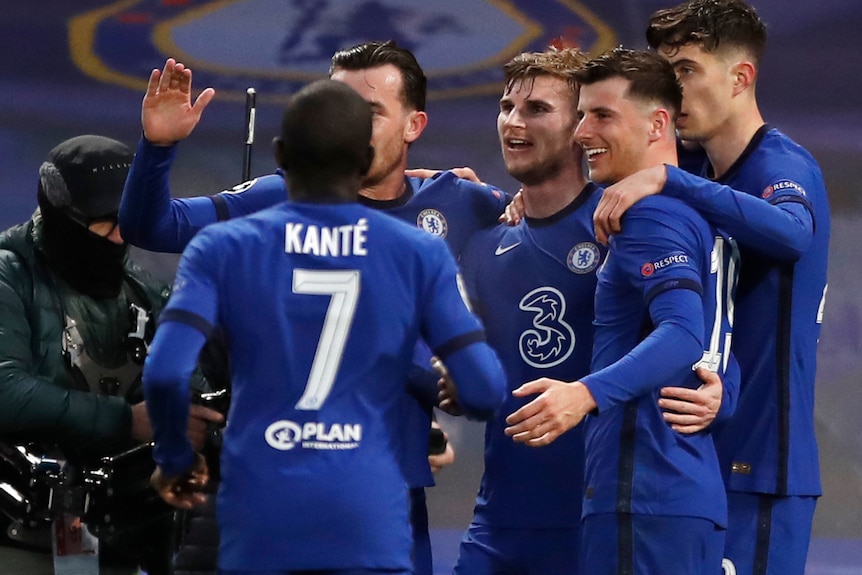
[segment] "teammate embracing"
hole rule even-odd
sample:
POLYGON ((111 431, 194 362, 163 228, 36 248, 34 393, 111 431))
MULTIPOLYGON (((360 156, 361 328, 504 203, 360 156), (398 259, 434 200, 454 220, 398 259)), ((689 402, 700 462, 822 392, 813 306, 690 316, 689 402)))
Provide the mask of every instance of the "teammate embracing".
MULTIPOLYGON (((425 109, 427 79, 413 54, 392 42, 368 42, 334 53, 329 77, 352 87, 373 107, 372 143, 377 153, 363 181, 359 201, 443 238, 456 258, 473 231, 495 224, 508 199, 503 192, 461 179, 446 171, 428 179, 405 177, 409 146, 419 138, 428 121, 425 109)), ((169 186, 170 168, 177 152, 177 143, 187 137, 196 126, 203 111, 215 94, 213 88, 204 89, 193 105, 191 99, 191 70, 169 58, 162 71, 154 70, 142 105, 143 134, 126 185, 119 214, 128 242, 147 250, 180 252, 197 232, 213 222, 248 215, 284 200, 284 179, 281 173, 261 177, 216 195, 172 199, 169 186)), ((426 366, 431 354, 421 344, 414 353, 422 364, 413 370, 413 396, 405 396, 403 416, 411 421, 417 432, 405 435, 415 440, 407 450, 408 480, 411 486, 416 574, 431 575, 432 565, 424 488, 435 484, 429 467, 428 444, 432 404, 436 399, 436 377, 426 366)))
POLYGON ((741 267, 735 317, 733 350, 739 361, 742 378, 738 406, 733 418, 716 431, 715 437, 728 492, 729 516, 725 570, 746 575, 800 575, 804 572, 815 506, 821 487, 814 419, 814 393, 817 347, 826 292, 830 214, 824 180, 818 164, 808 152, 762 118, 755 95, 758 72, 766 40, 766 27, 752 7, 741 0, 693 0, 652 14, 646 36, 657 52, 673 64, 684 90, 682 115, 677 126, 680 138, 701 144, 708 158, 702 174, 715 180, 711 183, 669 166, 652 168, 608 188, 596 214, 596 229, 601 237, 616 231, 625 209, 646 194, 660 192, 682 199, 735 237, 741 247, 741 267))

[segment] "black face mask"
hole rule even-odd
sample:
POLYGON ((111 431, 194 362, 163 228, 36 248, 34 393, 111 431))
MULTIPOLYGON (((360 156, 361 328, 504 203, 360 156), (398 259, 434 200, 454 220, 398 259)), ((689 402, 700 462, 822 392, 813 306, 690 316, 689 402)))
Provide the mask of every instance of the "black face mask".
POLYGON ((124 273, 124 262, 127 251, 127 244, 116 244, 105 238, 93 233, 86 228, 46 202, 40 202, 43 224, 42 236, 44 250, 52 270, 77 291, 96 299, 116 298, 122 289, 124 273))

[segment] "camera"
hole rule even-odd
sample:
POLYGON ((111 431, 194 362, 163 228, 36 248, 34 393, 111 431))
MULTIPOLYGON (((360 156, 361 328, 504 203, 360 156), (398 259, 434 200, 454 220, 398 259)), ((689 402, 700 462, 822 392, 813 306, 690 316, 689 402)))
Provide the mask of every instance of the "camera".
POLYGON ((170 508, 148 484, 155 467, 152 457, 152 444, 145 444, 116 455, 102 458, 92 467, 73 466, 66 462, 40 454, 40 450, 34 446, 0 444, 0 510, 25 529, 36 530, 47 528, 57 515, 68 514, 81 518, 91 532, 99 538, 107 539, 158 520, 174 512, 170 508))

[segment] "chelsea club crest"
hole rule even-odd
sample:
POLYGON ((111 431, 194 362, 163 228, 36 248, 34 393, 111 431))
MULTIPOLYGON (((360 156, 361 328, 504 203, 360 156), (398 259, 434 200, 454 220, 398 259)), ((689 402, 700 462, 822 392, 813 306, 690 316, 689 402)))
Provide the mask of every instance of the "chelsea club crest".
POLYGON ((584 274, 592 272, 598 266, 600 258, 600 252, 598 247, 594 244, 590 242, 581 242, 572 248, 568 254, 567 259, 567 266, 573 272, 579 274, 584 274))
POLYGON ((440 212, 434 209, 424 209, 418 214, 416 222, 418 227, 423 230, 436 236, 443 238, 447 237, 448 227, 446 219, 440 212))

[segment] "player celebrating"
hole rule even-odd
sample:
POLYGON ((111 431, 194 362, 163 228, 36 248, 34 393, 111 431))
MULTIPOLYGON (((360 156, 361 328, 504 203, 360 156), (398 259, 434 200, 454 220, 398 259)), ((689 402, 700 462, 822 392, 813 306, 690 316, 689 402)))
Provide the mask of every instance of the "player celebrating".
POLYGON ((440 240, 356 203, 357 191, 371 164, 372 108, 346 84, 323 79, 296 93, 285 111, 280 139, 275 142, 276 157, 289 183, 290 201, 245 218, 214 225, 198 233, 185 250, 170 299, 145 368, 144 387, 154 428, 156 469, 152 483, 167 502, 186 508, 203 499, 195 490, 206 480, 206 463, 191 448, 183 425, 189 405, 188 377, 211 328, 216 322, 224 329, 230 346, 233 397, 222 457, 222 480, 217 501, 221 538, 219 569, 225 574, 317 570, 339 573, 407 575, 412 567, 406 485, 401 468, 400 445, 406 428, 399 412, 413 349, 419 335, 446 361, 459 383, 458 400, 476 417, 489 418, 503 401, 502 369, 485 341, 481 326, 458 294, 456 263, 440 240), (261 317, 271 320, 267 329, 260 329, 261 317))
MULTIPOLYGON (((527 215, 517 227, 503 225, 476 233, 460 261, 473 306, 485 326, 489 343, 501 357, 510 391, 528 381, 544 376, 572 380, 588 374, 593 335, 593 305, 597 270, 606 252, 593 239, 592 217, 601 189, 587 181, 582 169, 582 153, 574 141, 578 90, 573 74, 587 59, 576 49, 520 54, 504 66, 506 81, 497 122, 502 154, 509 173, 520 181, 527 215)), ((461 543, 455 574, 563 575, 577 572, 580 544, 581 500, 583 481, 583 429, 574 429, 541 451, 516 443, 504 434, 505 416, 522 406, 526 399, 509 395, 497 416, 486 426, 484 471, 472 521, 461 543)))
MULTIPOLYGON (((711 575, 720 569, 726 519, 724 490, 712 438, 708 433, 678 434, 665 423, 657 403, 660 388, 670 385, 696 389, 700 384, 691 366, 704 365, 723 374, 729 365, 730 312, 735 281, 733 243, 706 223, 701 216, 678 200, 657 196, 635 206, 629 213, 624 230, 611 241, 607 258, 599 272, 595 303, 596 330, 591 373, 570 384, 546 378, 525 384, 514 393, 519 396, 540 395, 508 417, 507 433, 517 441, 534 447, 548 444, 586 417, 584 512, 582 562, 584 573, 681 573, 711 575)), ((581 86, 578 107, 579 121, 575 136, 586 153, 591 179, 610 184, 643 167, 676 163, 675 122, 682 96, 671 66, 653 53, 617 49, 591 61, 574 75, 581 86)))
MULTIPOLYGON (((428 179, 404 178, 409 146, 420 136, 427 123, 425 108, 427 78, 412 54, 391 42, 367 42, 334 54, 329 76, 352 87, 369 102, 375 112, 371 141, 377 153, 360 191, 360 202, 415 225, 444 239, 457 258, 468 238, 475 230, 495 224, 508 198, 499 191, 458 178, 446 171, 428 179)), ((280 173, 261 177, 214 196, 172 199, 169 187, 169 171, 177 150, 175 144, 190 135, 215 92, 211 87, 202 91, 193 106, 191 100, 191 70, 169 58, 162 71, 153 71, 142 106, 143 134, 126 185, 119 215, 128 242, 149 250, 179 252, 200 229, 216 221, 247 215, 284 200, 284 179, 280 173)), ((411 373, 427 385, 412 388, 421 400, 405 399, 404 414, 417 427, 416 444, 406 451, 414 455, 408 462, 415 542, 414 556, 418 575, 431 575, 432 565, 424 487, 434 485, 427 454, 431 404, 436 400, 436 377, 426 369, 431 355, 421 344, 416 351, 418 367, 411 373)))
POLYGON ((740 0, 695 0, 653 14, 647 33, 649 44, 672 63, 684 88, 683 114, 677 128, 681 138, 701 144, 709 160, 702 174, 715 179, 713 184, 671 167, 657 167, 638 174, 610 188, 596 213, 596 230, 602 236, 617 231, 624 210, 646 194, 659 192, 683 199, 736 238, 741 247, 740 283, 735 313, 734 352, 739 361, 742 379, 737 412, 715 435, 728 492, 729 518, 726 554, 728 570, 749 574, 802 575, 805 566, 815 505, 821 488, 814 420, 814 393, 816 357, 826 291, 830 214, 822 172, 810 154, 780 131, 766 124, 758 108, 755 91, 758 70, 766 39, 766 28, 753 8, 740 0))

